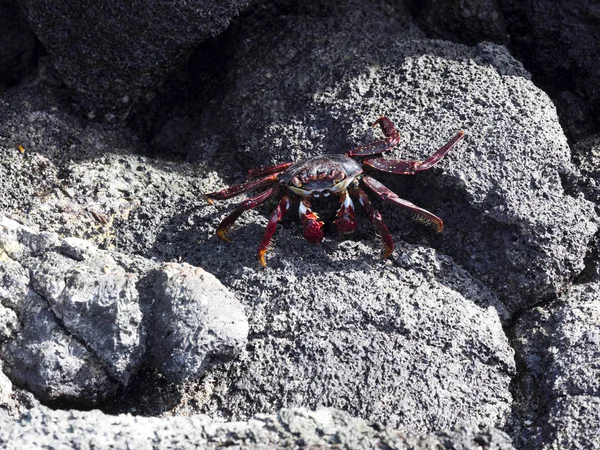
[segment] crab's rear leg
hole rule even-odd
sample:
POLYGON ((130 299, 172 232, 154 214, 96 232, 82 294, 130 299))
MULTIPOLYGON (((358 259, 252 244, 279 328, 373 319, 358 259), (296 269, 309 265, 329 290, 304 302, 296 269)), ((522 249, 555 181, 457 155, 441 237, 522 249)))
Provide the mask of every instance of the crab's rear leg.
POLYGON ((359 203, 363 206, 368 214, 370 219, 377 229, 382 240, 384 247, 382 250, 382 257, 385 258, 389 257, 394 249, 394 245, 392 237, 387 227, 383 221, 381 214, 375 209, 373 207, 366 193, 360 187, 353 187, 351 191, 358 199, 359 203))
POLYGON ((264 257, 273 236, 276 230, 277 223, 281 220, 289 209, 291 202, 288 196, 284 196, 280 201, 277 207, 272 213, 264 234, 263 238, 259 246, 258 253, 258 257, 260 262, 263 267, 266 267, 266 262, 264 257))
POLYGON ((248 191, 264 187, 278 182, 277 174, 271 174, 261 178, 227 188, 220 191, 204 194, 204 196, 211 204, 213 200, 224 200, 238 195, 248 191))
POLYGON ((432 155, 424 161, 398 160, 379 158, 365 160, 364 164, 381 171, 397 174, 413 174, 417 172, 429 169, 443 158, 453 146, 457 144, 464 136, 464 132, 460 130, 452 139, 439 149, 432 155))
POLYGON ((254 196, 248 198, 242 202, 226 217, 222 221, 219 225, 216 232, 217 236, 222 240, 226 242, 231 242, 227 235, 227 232, 243 212, 256 207, 268 200, 276 196, 280 191, 280 186, 274 186, 254 196))
POLYGON ((378 120, 374 122, 372 126, 379 125, 384 134, 385 139, 375 141, 358 147, 347 152, 346 155, 350 157, 358 157, 379 155, 390 151, 400 142, 400 135, 389 118, 381 116, 378 120))
POLYGON ((362 179, 362 184, 378 195, 383 200, 389 203, 408 209, 424 220, 434 225, 437 232, 441 232, 444 226, 441 219, 428 211, 419 207, 408 201, 400 198, 396 194, 381 183, 370 176, 364 176, 362 179))
POLYGON ((285 171, 288 168, 294 163, 288 162, 286 163, 282 163, 274 165, 267 166, 263 166, 255 169, 250 169, 247 173, 247 178, 252 179, 260 177, 285 171))

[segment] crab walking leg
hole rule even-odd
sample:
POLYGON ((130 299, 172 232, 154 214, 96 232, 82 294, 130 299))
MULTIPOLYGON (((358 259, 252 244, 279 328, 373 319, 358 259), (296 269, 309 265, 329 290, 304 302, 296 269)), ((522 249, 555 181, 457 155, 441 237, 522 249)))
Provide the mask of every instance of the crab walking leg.
POLYGON ((284 196, 280 201, 277 207, 272 213, 266 228, 265 233, 258 249, 258 257, 260 262, 263 267, 266 267, 266 262, 264 257, 273 236, 276 230, 277 223, 281 220, 289 209, 291 203, 288 196, 284 196))
POLYGON ((272 184, 278 182, 277 174, 272 174, 258 179, 230 187, 217 192, 204 194, 204 196, 211 204, 213 200, 224 200, 238 195, 247 191, 264 187, 272 184))
POLYGON ((400 198, 393 192, 381 183, 378 181, 368 176, 364 176, 362 179, 362 184, 366 186, 383 200, 389 203, 411 210, 420 217, 433 224, 436 228, 436 232, 441 232, 443 228, 443 223, 441 219, 428 211, 419 207, 408 201, 400 198))
POLYGON ((360 188, 357 187, 352 189, 353 194, 357 195, 360 204, 364 207, 368 214, 370 219, 377 229, 378 230, 384 246, 382 250, 382 258, 388 258, 394 250, 394 244, 390 233, 382 218, 381 214, 376 210, 373 207, 366 193, 360 188))
POLYGON ((348 192, 344 192, 340 197, 341 201, 341 205, 336 215, 336 219, 334 221, 339 231, 343 234, 348 234, 354 232, 357 226, 355 218, 354 209, 354 205, 352 200, 348 192))
POLYGON ((304 228, 303 235, 306 240, 315 245, 321 243, 325 232, 321 229, 325 222, 319 221, 319 216, 310 209, 310 203, 308 199, 302 199, 299 206, 299 215, 304 228))
POLYGON ((216 231, 217 236, 222 240, 228 243, 231 242, 227 235, 227 232, 242 213, 259 205, 278 194, 280 190, 279 186, 275 186, 254 196, 248 198, 242 202, 226 217, 222 220, 216 231))
POLYGON ((464 132, 460 130, 452 139, 439 149, 432 155, 424 161, 398 160, 379 158, 365 160, 364 164, 381 171, 397 174, 413 174, 417 172, 429 169, 440 161, 448 152, 452 147, 464 138, 464 132))
POLYGON ((391 120, 383 116, 373 123, 373 127, 379 125, 384 134, 385 139, 375 141, 371 143, 360 146, 346 153, 347 156, 352 157, 370 156, 377 155, 391 151, 400 141, 400 137, 399 133, 395 128, 391 120))
POLYGON ((250 169, 247 173, 247 178, 252 179, 268 175, 285 171, 289 167, 294 163, 289 162, 288 163, 284 163, 273 165, 267 166, 263 166, 256 169, 250 169))

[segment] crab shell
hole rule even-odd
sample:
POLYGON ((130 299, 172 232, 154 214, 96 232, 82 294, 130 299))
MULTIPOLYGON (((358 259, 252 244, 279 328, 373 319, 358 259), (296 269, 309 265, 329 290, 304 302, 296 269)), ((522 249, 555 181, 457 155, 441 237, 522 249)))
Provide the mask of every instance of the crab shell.
POLYGON ((316 156, 298 162, 290 166, 279 178, 281 184, 286 185, 291 191, 300 196, 306 198, 324 196, 335 194, 339 195, 346 191, 351 183, 359 177, 363 172, 362 166, 358 162, 351 158, 341 154, 334 154, 332 155, 316 156))

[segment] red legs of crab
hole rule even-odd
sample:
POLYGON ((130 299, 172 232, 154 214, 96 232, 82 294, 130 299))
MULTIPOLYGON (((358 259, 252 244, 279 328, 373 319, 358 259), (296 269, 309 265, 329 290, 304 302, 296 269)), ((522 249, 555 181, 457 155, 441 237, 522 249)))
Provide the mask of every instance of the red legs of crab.
POLYGON ((418 217, 435 226, 437 232, 441 232, 444 226, 442 220, 438 217, 426 210, 421 208, 406 200, 402 199, 380 182, 369 176, 364 176, 361 181, 363 185, 367 187, 376 194, 384 201, 410 210, 415 213, 418 217))
POLYGON ((274 165, 267 166, 263 166, 256 169, 250 169, 247 173, 247 178, 252 179, 285 171, 289 167, 294 163, 290 162, 287 163, 282 163, 274 165))
POLYGON ((270 175, 238 185, 227 188, 220 191, 206 194, 204 196, 211 204, 213 200, 221 200, 236 196, 247 191, 264 187, 272 184, 278 182, 277 174, 270 174, 270 175))
POLYGON ((460 130, 452 139, 439 149, 432 155, 424 161, 396 160, 380 158, 372 159, 368 159, 364 161, 365 166, 369 166, 381 171, 397 174, 413 174, 417 172, 429 169, 443 158, 453 146, 459 142, 464 136, 464 132, 460 130))
POLYGON ((373 156, 388 152, 392 150, 397 145, 400 140, 400 136, 390 119, 382 116, 373 123, 372 127, 379 125, 384 134, 385 139, 372 142, 356 148, 346 153, 346 156, 353 157, 373 156))
POLYGON ((256 207, 271 198, 277 195, 280 191, 279 186, 274 186, 254 196, 248 198, 242 202, 226 217, 222 220, 217 229, 216 234, 222 240, 229 243, 231 241, 227 236, 227 232, 243 212, 256 207))
POLYGON ((336 215, 336 219, 334 221, 337 227, 339 232, 343 234, 348 234, 354 232, 357 226, 354 213, 354 205, 352 200, 349 194, 346 192, 340 195, 341 205, 336 215))
POLYGON ((362 189, 356 187, 352 189, 352 193, 357 195, 360 204, 364 207, 368 214, 370 219, 377 229, 381 237, 384 247, 382 250, 382 257, 386 258, 390 256, 394 248, 392 237, 379 212, 375 210, 366 194, 362 189))
POLYGON ((266 262, 264 257, 273 236, 276 230, 277 224, 284 217, 290 206, 291 202, 288 196, 284 196, 280 201, 277 207, 272 213, 264 234, 263 238, 259 246, 258 252, 258 256, 260 263, 263 267, 266 267, 266 262))
POLYGON ((311 205, 309 199, 302 199, 300 203, 299 210, 300 219, 304 228, 303 235, 307 241, 315 245, 321 243, 324 235, 324 232, 322 228, 325 222, 319 221, 319 216, 310 209, 311 205))

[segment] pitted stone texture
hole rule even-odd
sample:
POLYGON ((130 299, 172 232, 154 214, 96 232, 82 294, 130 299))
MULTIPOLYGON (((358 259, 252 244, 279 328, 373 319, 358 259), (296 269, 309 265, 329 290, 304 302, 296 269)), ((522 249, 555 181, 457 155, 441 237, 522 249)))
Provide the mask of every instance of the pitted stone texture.
MULTIPOLYGON (((422 432, 471 423, 501 426, 509 413, 512 399, 508 389, 515 370, 512 351, 504 334, 498 312, 505 314, 497 298, 448 258, 437 255, 430 249, 401 245, 397 250, 403 257, 394 263, 374 259, 371 247, 358 242, 346 241, 321 247, 312 247, 299 237, 293 237, 297 230, 281 229, 278 254, 297 256, 293 264, 287 264, 287 257, 272 257, 267 271, 244 267, 243 260, 255 255, 255 248, 239 245, 234 249, 237 260, 221 259, 215 267, 217 276, 243 300, 249 315, 250 331, 247 350, 239 359, 186 386, 183 397, 175 410, 183 415, 196 411, 233 420, 239 420, 284 407, 332 407, 347 410, 350 414, 396 427, 422 432)), ((141 388, 140 396, 142 400, 152 392, 152 386, 141 388)), ((203 255, 208 260, 217 261, 217 245, 211 254, 203 255)), ((249 238, 238 235, 238 242, 249 238)))
POLYGON ((43 1, 27 0, 19 3, 34 32, 43 44, 61 78, 73 92, 89 116, 101 116, 110 121, 123 121, 139 104, 147 101, 164 81, 183 66, 190 51, 202 41, 220 32, 228 25, 229 21, 247 2, 243 0, 171 2, 148 0, 137 2, 134 6, 102 0, 74 2, 59 0, 50 5, 43 1))
POLYGON ((98 411, 84 412, 51 411, 45 408, 27 413, 21 420, 3 423, 0 416, 0 444, 7 450, 47 448, 64 448, 95 449, 122 448, 178 450, 205 448, 261 449, 284 448, 288 449, 315 448, 362 449, 383 448, 394 450, 433 450, 441 448, 451 448, 459 450, 478 450, 484 447, 490 450, 513 450, 509 437, 497 429, 469 427, 458 428, 429 435, 421 435, 383 428, 378 424, 352 417, 345 412, 329 409, 310 411, 303 409, 286 409, 270 415, 259 415, 245 422, 214 422, 203 416, 154 418, 127 415, 107 416, 98 411))
POLYGON ((251 30, 266 19, 257 12, 231 31, 245 37, 233 40, 231 69, 223 82, 229 89, 203 112, 197 141, 186 145, 198 158, 214 153, 216 144, 222 167, 218 174, 232 178, 224 186, 242 181, 238 173, 260 165, 296 160, 324 153, 343 153, 355 146, 380 136, 379 132, 367 135, 368 125, 382 115, 392 118, 403 140, 386 158, 424 160, 462 128, 467 133, 464 142, 451 151, 436 167, 412 177, 374 174, 399 195, 439 215, 446 224, 442 237, 429 238, 425 230, 406 224, 406 213, 386 204, 380 210, 393 235, 429 244, 449 255, 500 292, 509 310, 515 311, 556 294, 583 269, 587 248, 599 225, 592 204, 563 187, 563 180, 574 172, 569 148, 551 100, 530 81, 521 64, 500 47, 487 44, 469 47, 442 41, 420 40, 400 26, 394 33, 376 26, 381 4, 360 15, 341 9, 333 13, 342 25, 333 33, 325 32, 332 18, 297 14, 279 18, 273 32, 277 40, 251 30), (265 51, 266 42, 271 42, 270 51, 265 51))
POLYGON ((600 448, 600 443, 596 438, 600 433, 600 422, 598 418, 598 406, 600 402, 600 283, 596 281, 571 287, 560 299, 546 306, 537 308, 518 322, 515 331, 515 347, 525 368, 519 379, 519 404, 525 423, 531 424, 530 429, 519 435, 530 438, 525 443, 533 448, 547 449, 562 448, 600 448))
POLYGON ((169 380, 178 382, 201 377, 215 358, 222 361, 232 359, 245 348, 248 332, 248 322, 240 302, 212 275, 202 269, 185 264, 169 263, 157 270, 155 287, 154 316, 152 323, 152 343, 151 356, 152 364, 169 380))
POLYGON ((130 378, 140 364, 146 348, 145 341, 145 331, 142 326, 142 316, 136 284, 138 280, 136 276, 127 272, 106 252, 97 250, 92 256, 81 261, 77 261, 56 253, 48 253, 29 265, 32 288, 46 300, 55 315, 67 332, 75 336, 105 364, 110 374, 123 385, 127 385, 130 378))

